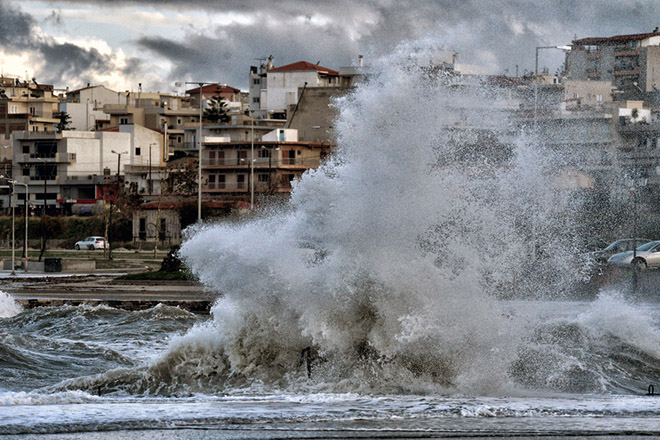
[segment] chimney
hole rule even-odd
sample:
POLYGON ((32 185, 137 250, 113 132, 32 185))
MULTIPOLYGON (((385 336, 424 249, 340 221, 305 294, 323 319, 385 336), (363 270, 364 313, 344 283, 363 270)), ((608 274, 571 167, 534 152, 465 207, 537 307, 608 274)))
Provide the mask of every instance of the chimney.
POLYGON ((358 63, 359 67, 363 67, 363 55, 359 55, 358 58, 358 63))
POLYGON ((267 65, 267 70, 270 70, 274 68, 273 61, 272 63, 273 57, 271 54, 268 58, 267 65))

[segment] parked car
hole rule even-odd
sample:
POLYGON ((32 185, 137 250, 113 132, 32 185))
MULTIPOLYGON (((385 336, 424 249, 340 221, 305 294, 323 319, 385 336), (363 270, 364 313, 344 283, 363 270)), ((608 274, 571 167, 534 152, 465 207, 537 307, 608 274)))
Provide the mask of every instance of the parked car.
POLYGON ((75 249, 78 250, 85 249, 83 250, 88 250, 103 249, 107 248, 107 246, 105 238, 101 236, 91 236, 75 243, 75 249))
POLYGON ((625 267, 631 267, 639 269, 644 269, 652 267, 660 267, 660 241, 651 241, 639 247, 634 251, 628 251, 615 254, 608 259, 608 263, 616 266, 625 267))
POLYGON ((628 251, 631 251, 651 241, 650 239, 640 238, 630 238, 626 239, 620 239, 615 241, 603 249, 589 253, 590 257, 594 259, 598 263, 603 264, 607 263, 608 259, 615 254, 628 251))

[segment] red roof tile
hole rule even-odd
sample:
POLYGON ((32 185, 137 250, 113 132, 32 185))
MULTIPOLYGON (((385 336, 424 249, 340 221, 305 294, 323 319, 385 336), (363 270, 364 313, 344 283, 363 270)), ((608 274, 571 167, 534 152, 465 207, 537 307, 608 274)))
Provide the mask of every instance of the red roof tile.
POLYGON ((654 31, 655 32, 639 34, 620 35, 609 37, 590 37, 578 40, 573 41, 574 44, 578 44, 585 45, 602 43, 609 42, 626 41, 630 41, 641 40, 655 36, 660 36, 660 32, 654 31))
MULTIPOLYGON (((204 85, 201 92, 206 93, 216 93, 225 92, 236 93, 240 93, 240 89, 237 89, 226 85, 216 84, 204 85)), ((190 95, 194 95, 199 94, 200 89, 201 88, 197 87, 193 89, 187 90, 186 89, 186 93, 190 95)))
POLYGON ((337 76, 340 74, 338 72, 321 66, 304 61, 300 61, 298 62, 286 65, 271 69, 268 71, 306 71, 310 71, 314 70, 319 72, 325 74, 333 76, 337 76))

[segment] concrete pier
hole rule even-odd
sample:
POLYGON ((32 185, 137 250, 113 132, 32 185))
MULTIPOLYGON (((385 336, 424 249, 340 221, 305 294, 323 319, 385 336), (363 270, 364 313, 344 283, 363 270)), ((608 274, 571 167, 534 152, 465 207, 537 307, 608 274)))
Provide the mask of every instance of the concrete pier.
POLYGON ((128 281, 118 280, 115 274, 57 275, 36 273, 27 275, 6 276, 3 272, 0 276, 0 290, 9 294, 25 308, 45 306, 74 305, 86 304, 93 305, 104 304, 113 307, 131 310, 143 310, 159 304, 174 306, 196 313, 208 313, 214 300, 218 297, 218 293, 207 290, 202 285, 192 282, 170 281, 128 281))

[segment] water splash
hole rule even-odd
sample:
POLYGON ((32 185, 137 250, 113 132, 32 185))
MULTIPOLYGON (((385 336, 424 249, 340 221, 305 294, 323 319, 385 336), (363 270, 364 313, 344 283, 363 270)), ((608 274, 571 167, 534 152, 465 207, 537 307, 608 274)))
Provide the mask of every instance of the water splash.
POLYGON ((556 174, 567 163, 566 157, 546 148, 507 118, 513 103, 500 98, 500 91, 478 78, 459 77, 428 62, 429 41, 405 45, 372 65, 367 80, 348 96, 338 100, 338 150, 330 163, 306 173, 294 186, 289 204, 244 224, 209 224, 189 229, 180 254, 202 282, 224 293, 213 309, 212 344, 223 364, 221 378, 290 386, 306 374, 300 363, 312 362, 312 377, 336 390, 412 391, 426 388, 481 393, 501 392, 512 387, 509 367, 519 355, 518 348, 525 338, 520 325, 502 312, 497 297, 535 298, 558 294, 573 282, 576 234, 573 216, 576 200, 573 191, 557 189, 556 174))
POLYGON ((14 298, 6 292, 0 291, 0 318, 10 318, 17 315, 23 311, 21 304, 14 300, 14 298))

